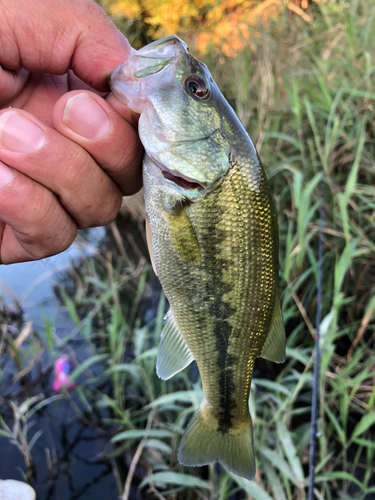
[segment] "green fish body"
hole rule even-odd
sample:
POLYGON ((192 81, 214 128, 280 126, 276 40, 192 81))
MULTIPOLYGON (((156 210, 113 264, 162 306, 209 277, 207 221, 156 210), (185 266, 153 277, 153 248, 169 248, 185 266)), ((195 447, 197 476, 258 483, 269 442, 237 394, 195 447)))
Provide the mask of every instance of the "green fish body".
POLYGON ((232 472, 250 479, 255 475, 251 420, 248 403, 254 361, 258 357, 281 363, 285 357, 285 336, 281 312, 278 284, 278 247, 277 224, 267 180, 256 150, 239 120, 217 87, 205 65, 189 55, 185 44, 174 35, 155 42, 136 52, 112 73, 110 83, 114 94, 132 109, 141 113, 139 126, 140 136, 146 151, 143 170, 149 248, 154 268, 170 304, 158 351, 157 370, 158 376, 166 380, 184 368, 194 359, 201 375, 204 397, 181 440, 178 455, 180 463, 189 466, 198 466, 218 461, 232 472))

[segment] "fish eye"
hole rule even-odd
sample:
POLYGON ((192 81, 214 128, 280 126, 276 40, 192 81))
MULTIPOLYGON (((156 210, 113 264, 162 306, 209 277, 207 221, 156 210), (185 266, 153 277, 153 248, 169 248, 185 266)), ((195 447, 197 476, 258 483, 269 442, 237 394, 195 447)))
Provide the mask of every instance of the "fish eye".
POLYGON ((198 76, 189 76, 185 81, 185 87, 188 92, 198 98, 201 99, 208 97, 209 92, 207 86, 206 82, 201 78, 198 76))

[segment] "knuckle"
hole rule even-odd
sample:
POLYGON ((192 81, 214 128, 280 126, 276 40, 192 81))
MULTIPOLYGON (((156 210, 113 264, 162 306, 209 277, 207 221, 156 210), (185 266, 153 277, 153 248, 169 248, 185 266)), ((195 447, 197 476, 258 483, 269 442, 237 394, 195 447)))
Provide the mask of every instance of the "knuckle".
POLYGON ((18 233, 18 238, 21 244, 33 260, 44 258, 66 250, 74 241, 77 231, 76 226, 71 218, 65 211, 54 196, 50 192, 43 190, 39 195, 34 198, 34 204, 33 209, 24 220, 24 226, 26 229, 18 233))
POLYGON ((115 168, 116 171, 127 170, 133 170, 135 164, 140 166, 144 151, 139 139, 138 135, 132 134, 127 135, 127 140, 126 147, 122 148, 120 157, 116 163, 115 168))
POLYGON ((88 207, 83 212, 87 215, 80 216, 77 221, 78 229, 85 229, 89 227, 103 226, 113 221, 116 217, 121 207, 122 199, 122 195, 118 192, 107 196, 105 200, 96 200, 95 205, 88 207))
POLYGON ((111 222, 115 219, 118 214, 121 207, 122 201, 122 197, 120 193, 116 196, 111 197, 111 202, 101 216, 100 225, 105 225, 111 222))
POLYGON ((65 189, 72 190, 76 186, 85 183, 86 178, 90 176, 90 170, 91 170, 93 161, 90 155, 83 148, 78 145, 70 144, 69 157, 64 159, 64 163, 66 166, 65 174, 64 174, 67 185, 66 185, 65 189))
POLYGON ((75 224, 70 221, 70 224, 66 224, 65 229, 66 230, 61 231, 60 241, 58 242, 59 244, 57 248, 56 253, 58 253, 67 250, 73 243, 77 235, 77 228, 75 224))

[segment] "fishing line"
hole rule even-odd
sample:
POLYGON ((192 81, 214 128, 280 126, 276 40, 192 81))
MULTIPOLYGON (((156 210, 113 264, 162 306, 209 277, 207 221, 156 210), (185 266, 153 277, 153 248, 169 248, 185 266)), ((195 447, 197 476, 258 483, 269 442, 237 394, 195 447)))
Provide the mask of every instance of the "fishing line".
POLYGON ((322 294, 322 286, 323 270, 322 266, 323 254, 323 237, 322 233, 323 219, 323 192, 322 181, 320 181, 320 194, 319 217, 319 234, 318 263, 317 292, 316 328, 315 341, 313 384, 311 416, 310 450, 309 469, 309 481, 308 500, 313 500, 314 478, 315 480, 315 461, 317 438, 317 415, 319 403, 319 382, 320 360, 320 328, 321 316, 322 294))

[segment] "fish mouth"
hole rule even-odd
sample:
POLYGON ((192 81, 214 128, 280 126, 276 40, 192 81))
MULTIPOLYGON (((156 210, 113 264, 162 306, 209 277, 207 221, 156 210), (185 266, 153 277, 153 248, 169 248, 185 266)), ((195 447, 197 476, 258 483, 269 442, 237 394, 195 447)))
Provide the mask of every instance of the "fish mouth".
POLYGON ((129 80, 140 79, 146 78, 160 72, 167 67, 174 61, 178 60, 182 54, 188 52, 187 44, 175 35, 171 35, 151 43, 140 49, 130 54, 128 60, 118 65, 107 78, 110 88, 115 87, 117 82, 129 82, 129 80))
POLYGON ((182 175, 178 172, 166 170, 164 166, 161 170, 162 175, 166 180, 171 182, 179 187, 184 190, 194 191, 196 190, 203 193, 205 190, 203 186, 194 180, 182 175))
POLYGON ((133 51, 127 60, 117 66, 111 73, 107 79, 108 84, 116 97, 123 102, 132 110, 138 113, 142 113, 148 93, 151 89, 160 87, 162 85, 164 89, 174 87, 176 76, 176 65, 182 54, 187 53, 187 45, 175 35, 171 35, 148 45, 137 51, 133 51), (158 74, 159 78, 153 79, 155 74, 158 74))
POLYGON ((133 76, 136 78, 143 78, 159 72, 172 62, 172 60, 177 59, 181 56, 181 54, 188 51, 186 43, 175 35, 171 35, 151 43, 137 51, 137 54, 130 59, 131 63, 133 76))
POLYGON ((180 191, 184 192, 189 191, 202 194, 205 193, 206 189, 203 185, 199 183, 194 179, 184 175, 179 172, 175 170, 169 169, 159 162, 153 157, 146 154, 147 163, 156 176, 160 178, 160 174, 167 183, 180 191))

